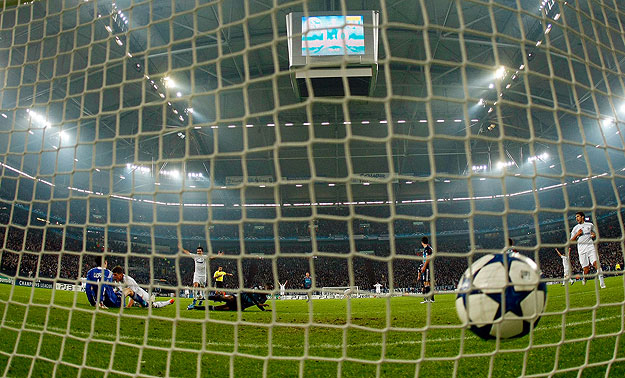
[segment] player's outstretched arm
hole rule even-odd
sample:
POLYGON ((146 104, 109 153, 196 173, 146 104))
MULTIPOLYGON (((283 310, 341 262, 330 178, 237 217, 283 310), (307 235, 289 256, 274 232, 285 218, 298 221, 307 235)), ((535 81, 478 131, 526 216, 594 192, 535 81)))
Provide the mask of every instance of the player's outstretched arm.
POLYGON ((559 256, 563 256, 563 254, 557 249, 559 248, 555 248, 555 250, 559 256))
POLYGON ((218 251, 217 256, 210 256, 209 259, 212 260, 216 258, 224 255, 224 252, 222 251, 218 251))
POLYGON ((182 243, 179 242, 178 245, 179 250, 184 253, 188 255, 191 255, 191 252, 183 248, 182 243))

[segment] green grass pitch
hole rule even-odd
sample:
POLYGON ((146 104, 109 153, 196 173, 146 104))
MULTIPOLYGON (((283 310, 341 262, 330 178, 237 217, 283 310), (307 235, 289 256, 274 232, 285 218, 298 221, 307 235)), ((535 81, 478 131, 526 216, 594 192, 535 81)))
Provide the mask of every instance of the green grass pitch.
POLYGON ((174 305, 159 309, 97 310, 89 306, 84 293, 76 293, 0 285, 0 376, 23 377, 126 377, 130 376, 215 377, 297 376, 314 377, 338 376, 351 377, 387 376, 400 377, 411 376, 436 377, 461 376, 541 376, 576 377, 583 365, 582 376, 625 376, 624 293, 623 276, 606 278, 607 289, 599 289, 593 280, 583 287, 579 282, 567 289, 559 285, 549 285, 547 311, 530 337, 498 342, 481 340, 459 325, 452 294, 437 295, 434 305, 421 304, 418 297, 404 297, 342 300, 315 300, 310 304, 303 300, 271 301, 272 312, 263 312, 254 308, 241 313, 218 313, 185 310, 191 300, 181 299, 174 305))

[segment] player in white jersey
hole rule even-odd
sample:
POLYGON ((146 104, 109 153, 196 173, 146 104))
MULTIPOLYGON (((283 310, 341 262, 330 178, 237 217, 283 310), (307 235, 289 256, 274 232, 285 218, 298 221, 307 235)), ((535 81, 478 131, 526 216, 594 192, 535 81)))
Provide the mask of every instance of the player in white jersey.
MULTIPOLYGON (((589 222, 585 222, 585 215, 582 211, 576 213, 576 220, 578 224, 571 230, 571 242, 577 241, 579 260, 583 270, 584 276, 589 273, 591 263, 597 271, 601 289, 605 287, 604 276, 601 268, 597 263, 598 255, 594 243, 596 236, 595 228, 593 224, 589 222)), ((585 276, 582 283, 585 284, 585 276)))
POLYGON ((556 248, 555 250, 558 254, 562 260, 563 268, 563 275, 564 279, 562 285, 563 286, 565 285, 567 280, 569 280, 571 285, 575 282, 574 281, 571 277, 571 268, 569 256, 570 256, 570 248, 569 246, 568 253, 562 253, 556 248))
POLYGON ((288 282, 288 280, 283 283, 278 282, 280 287, 280 295, 282 298, 285 294, 285 291, 286 285, 288 282))
MULTIPOLYGON (((194 258, 195 267, 193 279, 193 302, 188 307, 189 311, 193 309, 199 299, 199 305, 201 305, 204 300, 204 294, 202 289, 206 287, 207 277, 207 262, 216 257, 212 257, 207 260, 202 247, 198 246, 196 250, 196 254, 193 254, 189 251, 183 248, 181 243, 179 243, 179 249, 184 253, 194 258)), ((217 255, 223 255, 222 251, 217 255)))
POLYGON ((142 307, 146 307, 150 306, 154 308, 160 308, 174 303, 175 299, 172 299, 164 301, 154 301, 146 291, 138 285, 136 281, 133 278, 126 274, 121 266, 117 266, 113 270, 113 281, 122 283, 122 290, 124 297, 124 304, 126 296, 130 298, 126 306, 127 308, 131 307, 136 303, 142 307))

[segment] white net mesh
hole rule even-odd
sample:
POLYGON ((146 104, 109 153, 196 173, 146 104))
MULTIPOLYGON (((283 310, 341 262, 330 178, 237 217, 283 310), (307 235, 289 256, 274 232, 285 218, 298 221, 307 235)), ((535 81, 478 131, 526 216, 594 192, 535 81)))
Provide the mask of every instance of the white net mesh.
POLYGON ((625 7, 617 0, 552 1, 344 0, 313 1, 4 1, 0 17, 0 376, 189 376, 258 374, 264 376, 474 376, 545 376, 575 374, 622 376, 625 372, 622 205, 625 164, 625 145, 620 130, 624 117, 625 7), (528 336, 512 340, 481 341, 456 316, 456 286, 464 270, 482 254, 506 251, 510 237, 519 251, 537 262, 549 287, 546 312, 528 336), (147 291, 146 302, 164 304, 163 308, 92 308, 84 292, 84 278, 103 256, 147 291), (585 276, 570 234, 576 211, 583 211, 596 228, 599 265, 585 276), (433 246, 428 294, 418 277, 424 235, 433 246), (204 248, 207 288, 202 302, 192 284, 202 280, 193 257, 199 245, 204 248), (555 249, 569 253, 572 279, 580 281, 563 287, 563 264, 555 249), (605 276, 606 288, 601 288, 596 271, 605 276), (212 278, 221 266, 223 284, 212 278))

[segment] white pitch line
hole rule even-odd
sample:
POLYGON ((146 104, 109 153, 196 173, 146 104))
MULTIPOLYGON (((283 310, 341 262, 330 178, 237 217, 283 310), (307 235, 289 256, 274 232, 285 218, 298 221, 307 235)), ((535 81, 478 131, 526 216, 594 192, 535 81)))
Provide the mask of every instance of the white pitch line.
MULTIPOLYGON (((386 346, 414 345, 422 344, 422 340, 404 340, 385 343, 386 346)), ((344 347, 381 347, 384 343, 373 342, 367 343, 354 343, 348 344, 344 347)), ((426 339, 426 343, 447 342, 460 341, 461 337, 453 337, 451 338, 446 338, 426 339)), ((314 344, 309 347, 313 348, 334 349, 342 349, 344 345, 330 344, 314 344)), ((234 346, 236 343, 223 341, 217 342, 208 341, 203 345, 210 346, 234 346)), ((126 341, 134 341, 140 343, 144 341, 144 337, 120 335, 119 339, 126 341)), ((257 348, 263 348, 268 346, 265 344, 255 344, 237 343, 238 347, 257 348)), ((176 340, 174 344, 194 346, 202 345, 202 343, 182 340, 176 340)), ((25 323, 29 328, 22 329, 26 331, 36 329, 43 330, 43 325, 31 323, 25 323)), ((588 324, 592 323, 592 320, 579 321, 566 323, 566 327, 588 324)), ((147 341, 158 341, 167 344, 171 344, 172 339, 167 339, 152 337, 148 337, 147 341)), ((555 325, 547 327, 538 327, 537 331, 562 329, 561 325, 555 325)), ((616 319, 620 319, 620 315, 610 317, 598 318, 594 322, 602 322, 616 319)), ((67 329, 55 327, 48 327, 45 329, 55 332, 64 333, 67 329)), ((91 336, 91 333, 82 331, 72 331, 71 335, 91 336)), ((283 345, 274 343, 272 348, 292 348, 292 345, 283 345)), ((14 321, 5 321, 4 324, 22 324, 22 322, 14 321)), ((477 336, 467 334, 464 339, 477 339, 477 336)), ((114 342, 114 340, 100 339, 96 339, 97 341, 114 342)), ((92 336, 97 337, 100 333, 94 332, 92 336)), ((106 337, 111 334, 105 334, 106 337)))

